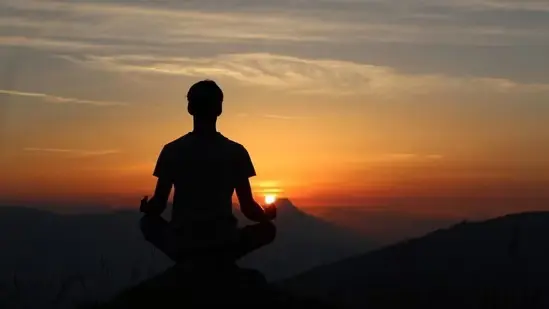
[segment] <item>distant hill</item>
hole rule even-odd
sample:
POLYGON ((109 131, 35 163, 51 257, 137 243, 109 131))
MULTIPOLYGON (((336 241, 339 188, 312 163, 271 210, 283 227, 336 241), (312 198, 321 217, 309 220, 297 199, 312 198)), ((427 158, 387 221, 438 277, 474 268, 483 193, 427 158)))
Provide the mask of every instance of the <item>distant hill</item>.
POLYGON ((465 222, 446 229, 439 230, 420 238, 407 241, 379 250, 313 269, 288 280, 282 281, 280 285, 295 293, 346 304, 350 308, 545 308, 549 308, 549 212, 537 212, 511 215, 482 222, 469 223, 465 222))
MULTIPOLYGON (((45 304, 57 303, 72 298, 105 298, 120 290, 152 277, 174 264, 144 240, 138 228, 140 214, 135 211, 124 211, 78 215, 62 215, 42 210, 19 207, 0 207, 0 247, 2 251, 0 258, 0 308, 3 302, 15 302, 15 296, 42 308, 48 308, 45 304), (19 293, 14 294, 15 285, 19 293)), ((372 249, 373 243, 344 229, 325 222, 301 211, 288 200, 281 200, 279 204, 278 231, 277 239, 272 245, 245 258, 240 264, 245 267, 256 268, 263 272, 269 280, 283 279, 313 267, 372 249)))

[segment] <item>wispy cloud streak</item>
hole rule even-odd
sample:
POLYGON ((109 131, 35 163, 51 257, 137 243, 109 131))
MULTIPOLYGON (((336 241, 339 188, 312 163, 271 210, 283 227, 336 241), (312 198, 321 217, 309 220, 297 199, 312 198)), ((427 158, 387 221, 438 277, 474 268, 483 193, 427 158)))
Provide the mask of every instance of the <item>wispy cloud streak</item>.
POLYGON ((512 0, 429 0, 424 2, 424 4, 435 6, 443 6, 471 10, 489 10, 526 11, 534 11, 549 12, 549 2, 542 0, 522 0, 518 1, 512 0))
POLYGON ((266 115, 262 115, 266 118, 282 120, 299 120, 304 119, 304 117, 296 116, 285 115, 275 114, 264 114, 266 115))
POLYGON ((283 89, 289 91, 313 94, 338 95, 370 95, 379 98, 390 98, 414 95, 432 95, 454 93, 500 94, 519 93, 549 93, 549 84, 537 83, 521 83, 502 78, 464 77, 456 77, 439 74, 406 74, 389 67, 329 59, 309 59, 263 53, 251 53, 249 54, 229 54, 206 58, 170 57, 147 55, 89 56, 82 58, 65 58, 75 63, 92 68, 133 73, 175 75, 195 77, 208 77, 234 80, 245 84, 283 89))
POLYGON ((433 154, 411 153, 386 153, 388 154, 383 154, 371 156, 366 156, 359 161, 359 163, 428 163, 432 163, 440 161, 445 159, 445 156, 441 154, 433 154))
POLYGON ((80 156, 102 156, 116 154, 120 153, 120 150, 90 150, 74 149, 52 148, 27 147, 23 149, 24 151, 31 152, 51 153, 56 154, 64 154, 80 156))
POLYGON ((52 95, 43 93, 29 92, 25 92, 21 91, 0 89, 0 95, 16 96, 23 97, 35 98, 43 100, 44 102, 60 104, 81 104, 99 106, 124 106, 129 105, 126 103, 116 102, 102 101, 90 100, 74 98, 52 95))

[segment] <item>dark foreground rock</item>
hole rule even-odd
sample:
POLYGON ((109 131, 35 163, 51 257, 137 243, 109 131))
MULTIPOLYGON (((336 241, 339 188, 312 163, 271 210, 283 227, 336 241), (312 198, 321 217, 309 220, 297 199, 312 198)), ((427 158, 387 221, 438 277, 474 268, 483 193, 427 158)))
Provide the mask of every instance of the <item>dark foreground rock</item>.
POLYGON ((257 271, 237 268, 220 271, 196 271, 192 272, 172 267, 166 271, 138 285, 123 292, 107 303, 93 306, 96 309, 149 308, 202 308, 212 305, 221 305, 242 308, 250 308, 254 307, 261 308, 339 308, 335 306, 321 303, 311 299, 304 299, 287 293, 268 284, 262 274, 257 271))

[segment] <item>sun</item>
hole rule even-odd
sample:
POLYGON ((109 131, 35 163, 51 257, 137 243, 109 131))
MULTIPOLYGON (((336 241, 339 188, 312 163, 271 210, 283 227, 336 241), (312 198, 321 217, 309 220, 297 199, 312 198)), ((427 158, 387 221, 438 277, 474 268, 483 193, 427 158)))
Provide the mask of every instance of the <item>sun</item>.
POLYGON ((276 200, 276 195, 272 194, 269 194, 265 195, 265 203, 268 204, 273 204, 276 200))

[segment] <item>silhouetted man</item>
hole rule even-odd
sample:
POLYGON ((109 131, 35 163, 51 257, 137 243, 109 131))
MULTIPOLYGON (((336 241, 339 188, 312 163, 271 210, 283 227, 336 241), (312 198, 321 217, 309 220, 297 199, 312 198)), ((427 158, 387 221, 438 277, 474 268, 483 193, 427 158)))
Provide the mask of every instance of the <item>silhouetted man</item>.
POLYGON ((250 252, 268 244, 275 239, 276 229, 272 221, 276 216, 276 208, 272 205, 263 209, 253 198, 249 178, 256 175, 250 156, 243 146, 223 136, 216 128, 216 121, 222 112, 223 92, 214 81, 204 80, 193 85, 189 90, 187 96, 189 114, 193 116, 193 131, 165 145, 161 151, 153 175, 158 178, 154 195, 149 201, 146 196, 141 202, 141 211, 145 213, 141 221, 141 229, 146 239, 176 262, 186 261, 212 263, 226 262, 231 263, 250 252), (232 213, 232 194, 236 191, 241 210, 246 217, 258 223, 238 229, 236 219, 232 213), (174 189, 172 219, 169 223, 160 216, 166 208, 172 185, 174 189))

